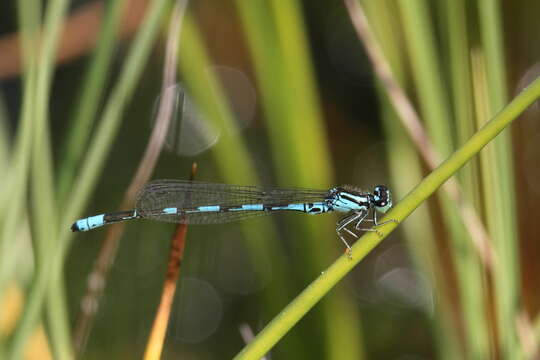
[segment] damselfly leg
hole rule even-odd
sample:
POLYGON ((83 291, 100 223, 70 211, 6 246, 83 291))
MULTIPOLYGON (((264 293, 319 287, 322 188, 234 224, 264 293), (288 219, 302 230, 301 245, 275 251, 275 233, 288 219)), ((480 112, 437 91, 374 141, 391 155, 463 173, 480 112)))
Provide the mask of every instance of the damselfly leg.
MULTIPOLYGON (((379 227, 392 222, 397 224, 400 222, 395 219, 390 219, 385 221, 381 223, 378 222, 377 217, 377 212, 375 211, 373 211, 373 217, 370 219, 365 219, 362 221, 369 222, 373 222, 374 224, 372 228, 379 227)), ((356 229, 359 230, 367 230, 359 228, 361 222, 358 222, 356 225, 356 229)))
POLYGON ((348 249, 346 251, 350 258, 352 252, 351 248, 344 236, 343 231, 356 238, 359 236, 348 228, 349 225, 356 222, 355 228, 357 229, 358 224, 362 223, 367 216, 369 211, 363 211, 353 212, 352 214, 339 220, 337 223, 336 231, 339 237, 348 249))
POLYGON ((400 222, 392 218, 381 223, 378 222, 377 217, 377 212, 373 210, 373 214, 372 218, 366 218, 356 224, 355 228, 356 230, 369 231, 373 231, 373 228, 382 226, 384 225, 392 222, 397 224, 400 222), (368 229, 360 228, 360 225, 364 222, 373 222, 374 224, 371 229, 368 229))
POLYGON ((390 219, 383 222, 379 224, 377 217, 377 213, 375 210, 371 210, 373 214, 371 218, 368 218, 370 210, 361 210, 363 211, 353 212, 350 215, 340 219, 337 223, 336 231, 339 237, 347 248, 346 252, 350 255, 352 251, 352 249, 349 244, 345 238, 344 233, 347 233, 356 239, 360 236, 349 228, 351 224, 354 224, 354 230, 359 231, 368 232, 376 232, 381 238, 383 234, 375 228, 392 222, 399 223, 394 219, 390 219), (374 225, 368 228, 360 227, 365 222, 372 222, 374 225))
POLYGON ((374 228, 376 227, 383 224, 377 224, 376 211, 372 210, 373 215, 371 219, 366 217, 369 213, 369 209, 363 218, 357 221, 354 228, 357 230, 367 232, 376 232, 378 236, 382 237, 382 233, 378 231, 378 230, 374 228), (361 225, 366 221, 375 223, 374 224, 374 226, 367 228, 362 228, 361 225))

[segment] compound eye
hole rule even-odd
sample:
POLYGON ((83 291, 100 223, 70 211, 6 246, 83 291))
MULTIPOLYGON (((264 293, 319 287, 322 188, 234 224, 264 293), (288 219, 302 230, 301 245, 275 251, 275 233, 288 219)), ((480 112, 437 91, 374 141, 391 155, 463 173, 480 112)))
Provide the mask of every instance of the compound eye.
POLYGON ((379 185, 375 187, 373 192, 377 197, 381 197, 387 190, 386 187, 382 186, 383 185, 379 185))

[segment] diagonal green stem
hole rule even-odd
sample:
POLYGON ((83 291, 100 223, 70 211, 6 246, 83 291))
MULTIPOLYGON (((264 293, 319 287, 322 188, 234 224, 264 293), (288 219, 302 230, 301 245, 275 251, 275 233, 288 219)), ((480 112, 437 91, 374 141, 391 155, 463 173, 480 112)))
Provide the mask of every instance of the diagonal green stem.
MULTIPOLYGON (((368 232, 354 245, 351 259, 344 255, 339 258, 298 296, 260 332, 258 336, 237 355, 236 359, 258 359, 266 353, 339 281, 377 245, 397 227, 397 223, 391 222, 380 229, 381 237, 373 232, 368 232)), ((394 219, 401 222, 406 218, 422 203, 484 147, 491 141, 508 125, 514 120, 530 105, 536 100, 540 98, 540 76, 530 86, 525 89, 506 107, 475 134, 460 148, 431 173, 388 213, 386 219, 394 219)))

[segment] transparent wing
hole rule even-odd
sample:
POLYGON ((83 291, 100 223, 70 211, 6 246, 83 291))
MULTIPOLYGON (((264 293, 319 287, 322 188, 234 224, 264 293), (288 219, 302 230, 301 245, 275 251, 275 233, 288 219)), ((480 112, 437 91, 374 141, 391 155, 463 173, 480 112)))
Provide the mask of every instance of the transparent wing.
POLYGON ((168 222, 197 224, 220 223, 235 221, 256 216, 267 215, 270 211, 226 211, 227 208, 239 207, 248 204, 259 204, 272 206, 285 205, 293 203, 306 203, 323 201, 328 194, 328 190, 316 190, 297 188, 280 188, 221 184, 176 180, 157 180, 146 185, 138 194, 136 204, 137 211, 143 217, 168 222), (215 206, 219 205, 222 211, 216 212, 191 212, 202 206, 215 206), (163 214, 162 210, 167 208, 176 208, 182 210, 176 214, 163 214))

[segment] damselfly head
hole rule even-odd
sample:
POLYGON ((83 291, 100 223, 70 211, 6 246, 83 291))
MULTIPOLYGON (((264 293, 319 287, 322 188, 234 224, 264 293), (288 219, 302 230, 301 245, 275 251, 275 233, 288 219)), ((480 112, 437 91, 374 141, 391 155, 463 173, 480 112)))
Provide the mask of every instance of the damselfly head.
POLYGON ((392 203, 390 191, 385 185, 379 185, 374 188, 373 193, 373 203, 376 210, 382 213, 388 212, 388 209, 392 207, 392 203))

